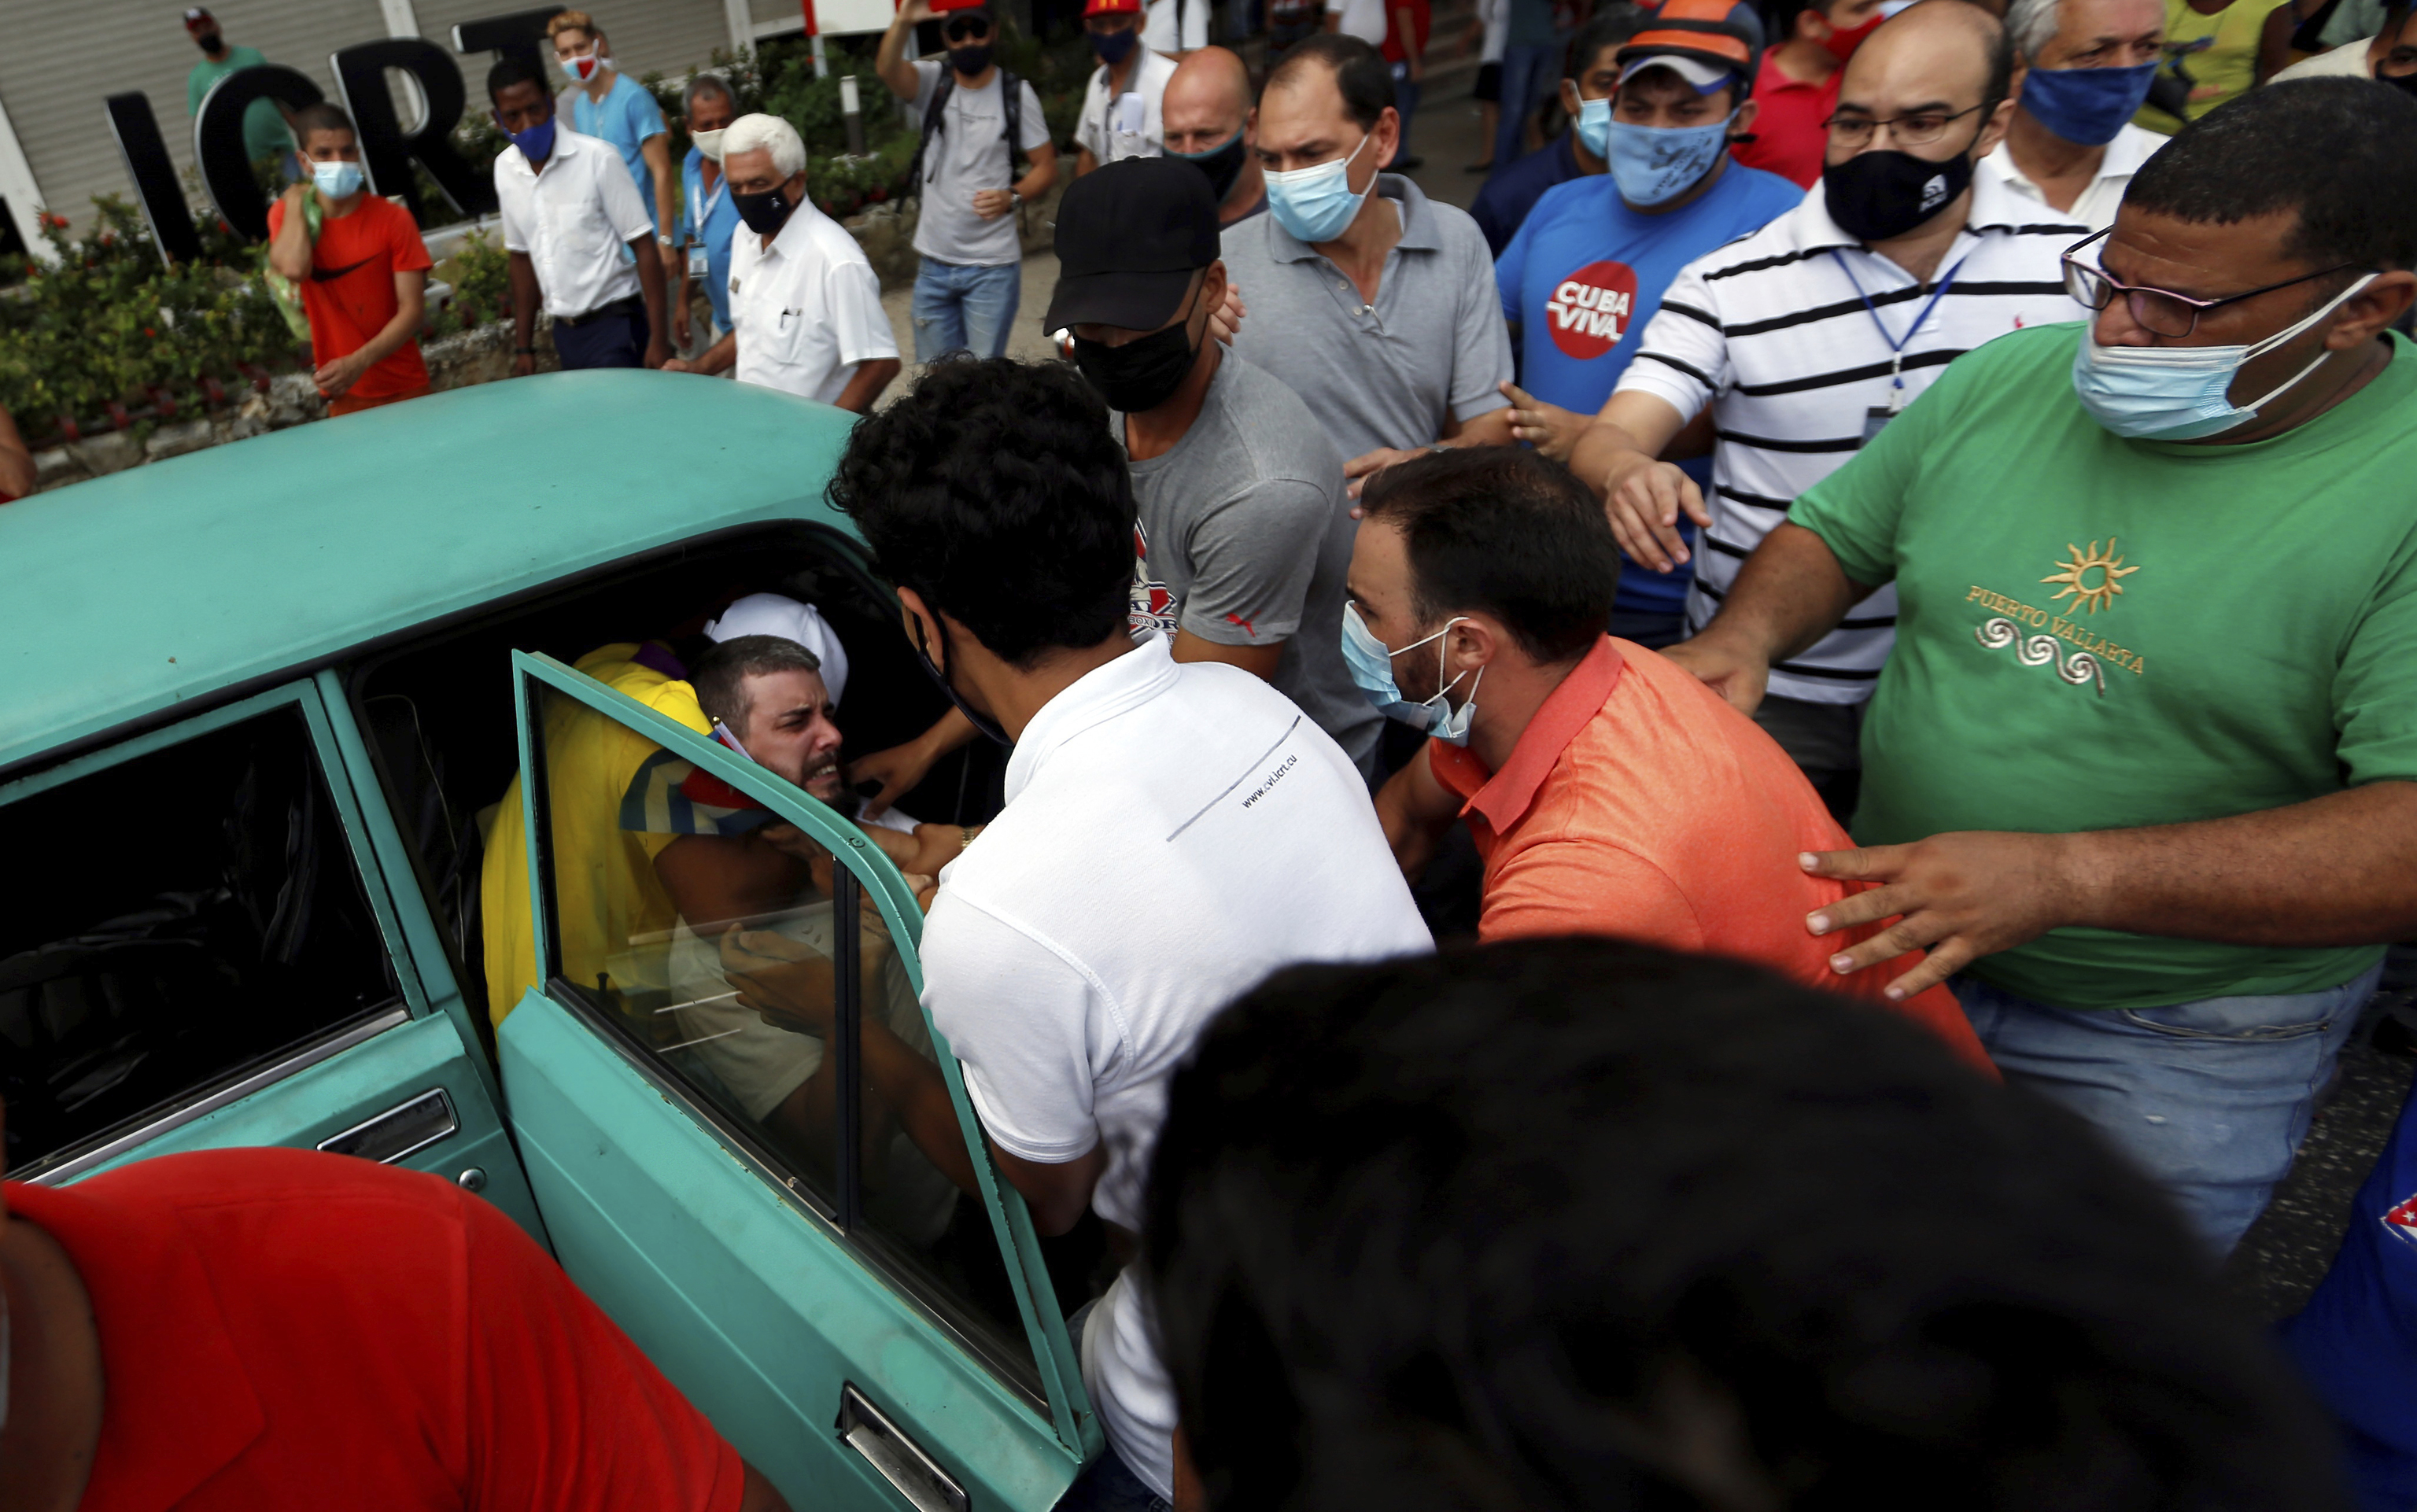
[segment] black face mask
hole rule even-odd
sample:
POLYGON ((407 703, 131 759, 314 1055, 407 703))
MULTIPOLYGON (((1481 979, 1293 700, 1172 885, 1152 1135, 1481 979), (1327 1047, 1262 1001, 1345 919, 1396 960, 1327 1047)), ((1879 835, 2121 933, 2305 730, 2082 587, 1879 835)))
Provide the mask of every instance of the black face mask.
POLYGON ((2417 96, 2417 70, 2405 75, 2394 76, 2379 73, 2374 76, 2378 82, 2393 86, 2413 96, 2417 96))
POLYGON ((1238 130, 1231 140, 1220 146, 1200 154, 1170 153, 1166 155, 1191 162, 1208 177, 1214 201, 1222 204, 1239 174, 1245 162, 1244 132, 1238 130))
POLYGON ((1131 28, 1116 31, 1088 33, 1088 39, 1095 53, 1103 64, 1113 67, 1123 61, 1132 52, 1138 39, 1138 33, 1131 28))
POLYGON ((1197 355, 1188 329, 1189 305, 1183 321, 1115 347, 1074 335, 1073 356, 1079 371, 1112 410, 1124 414, 1146 413, 1166 401, 1180 385, 1197 355))
POLYGON ((994 50, 988 42, 949 48, 949 55, 951 67, 958 75, 968 79, 978 76, 990 66, 994 50))
POLYGON ((1969 151, 1941 163, 1893 150, 1868 150, 1823 171, 1827 212, 1839 228, 1866 244, 1887 241, 1908 233, 1937 214, 1968 189, 1974 170, 1969 151))
POLYGON ((220 51, 221 46, 221 34, 214 32, 199 35, 195 39, 198 46, 206 53, 214 53, 220 51))
MULTIPOLYGON (((952 687, 944 672, 931 658, 919 622, 916 627, 916 655, 923 670, 952 705, 981 733, 1002 747, 1012 747, 1013 741, 996 720, 973 709, 952 687)), ((945 620, 940 620, 939 625, 943 651, 953 660, 953 651, 945 620)))
POLYGON ((732 191, 731 203, 749 229, 764 236, 778 234, 798 205, 788 198, 785 186, 755 195, 732 191))

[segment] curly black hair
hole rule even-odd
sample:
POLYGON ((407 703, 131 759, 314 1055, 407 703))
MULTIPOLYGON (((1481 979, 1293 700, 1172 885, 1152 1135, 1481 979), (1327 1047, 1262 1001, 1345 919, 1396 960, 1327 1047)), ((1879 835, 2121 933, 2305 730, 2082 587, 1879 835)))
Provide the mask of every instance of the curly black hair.
POLYGON ((1127 625, 1134 567, 1136 507, 1125 459, 1099 399, 1074 370, 1062 364, 958 357, 932 364, 910 391, 857 425, 826 492, 834 507, 853 517, 887 578, 964 626, 995 656, 1027 670, 1053 650, 1094 646, 1127 625))
POLYGON ((1363 967, 1300 966, 1272 977, 1221 1016, 1175 1078, 1151 1173, 1144 1252, 1155 1316, 1193 1459, 1216 1511, 1675 1512, 1691 1508, 1956 1508, 1973 1512, 2299 1512, 2341 1508, 2329 1433, 2280 1357, 2221 1290, 2208 1257, 2161 1194, 2069 1113, 1983 1078, 1904 1018, 1730 962, 1610 940, 1544 938, 1363 967))

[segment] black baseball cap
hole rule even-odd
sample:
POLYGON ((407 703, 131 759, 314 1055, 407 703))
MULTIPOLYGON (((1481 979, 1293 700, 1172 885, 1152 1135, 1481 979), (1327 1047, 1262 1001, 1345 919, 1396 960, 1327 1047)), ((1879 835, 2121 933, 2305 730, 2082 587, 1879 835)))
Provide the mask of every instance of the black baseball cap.
POLYGON ((1059 204, 1055 248, 1062 269, 1042 325, 1050 332, 1090 323, 1146 332, 1163 326, 1177 313, 1194 275, 1220 257, 1220 230, 1216 202, 1207 175, 1188 160, 1140 157, 1111 163, 1070 184, 1059 204))

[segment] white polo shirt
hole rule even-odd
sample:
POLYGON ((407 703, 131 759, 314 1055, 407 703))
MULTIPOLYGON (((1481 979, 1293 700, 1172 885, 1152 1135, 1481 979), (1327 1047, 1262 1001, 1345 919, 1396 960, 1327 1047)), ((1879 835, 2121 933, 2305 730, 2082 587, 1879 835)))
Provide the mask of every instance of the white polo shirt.
MULTIPOLYGON (((1386 842, 1356 766, 1315 723, 1260 679, 1224 663, 1174 663, 1167 640, 1155 636, 1052 698, 1023 733, 1007 765, 1004 810, 942 874, 922 937, 926 1008, 965 1066, 968 1092, 993 1141, 1020 1158, 1063 1164, 1102 1146, 1108 1157, 1091 1203, 1104 1220, 1138 1231, 1146 1176, 1174 1070, 1222 1007, 1280 967, 1307 960, 1366 960, 1427 952, 1432 943, 1386 842)), ((1161 1496, 1172 1497, 1173 1396, 1151 1345, 1145 1307, 1128 1277, 1095 1308, 1083 1336, 1085 1381, 1116 1450, 1161 1496)))
POLYGON ((628 243, 655 234, 651 216, 617 150, 611 144, 572 131, 557 120, 554 146, 540 174, 516 146, 509 145, 495 158, 493 170, 506 249, 530 256, 546 312, 555 317, 578 317, 642 292, 628 243))
POLYGON ((1178 64, 1143 45, 1128 81, 1127 94, 1138 100, 1139 130, 1128 129, 1133 106, 1119 107, 1109 92, 1110 70, 1103 64, 1095 69, 1087 84, 1076 131, 1076 140, 1101 165, 1129 158, 1162 156, 1163 137, 1162 104, 1163 91, 1178 64))
POLYGON ((2048 210, 2051 219, 2080 222, 2093 232, 2110 227, 2129 181, 2148 158, 2172 139, 2127 122, 2105 146, 2097 174, 2068 211, 2053 210, 2039 187, 2024 174, 2012 158, 2010 138, 1977 163, 1975 175, 1988 174, 2017 194, 2048 210))
MULTIPOLYGON (((1892 404, 1892 342, 1902 339, 1902 401, 1910 404, 1953 357, 2012 329, 2082 319, 2088 313, 2065 293, 2060 257, 2087 229, 2016 194, 1996 174, 1975 172, 1966 223, 1927 287, 1835 226, 1819 189, 1767 227, 1695 261, 1673 280, 1614 392, 1643 391, 1664 399, 1689 420, 1710 403, 1716 426, 1710 525, 1701 537, 1685 612, 1691 635, 1709 623, 1747 557, 1803 491, 1837 469, 1862 446, 1870 412, 1892 404), (1945 295, 1932 298, 1952 270, 1945 295)), ((1851 608, 1838 627, 1804 653, 1772 667, 1772 694, 1810 702, 1853 705, 1868 700, 1893 643, 1897 601, 1889 585, 1851 608)))
POLYGON ((736 379, 829 403, 841 397, 859 362, 899 355, 895 338, 880 301, 879 281, 859 244, 835 222, 810 204, 798 205, 767 249, 758 234, 741 226, 732 240, 729 310, 737 345, 736 379))

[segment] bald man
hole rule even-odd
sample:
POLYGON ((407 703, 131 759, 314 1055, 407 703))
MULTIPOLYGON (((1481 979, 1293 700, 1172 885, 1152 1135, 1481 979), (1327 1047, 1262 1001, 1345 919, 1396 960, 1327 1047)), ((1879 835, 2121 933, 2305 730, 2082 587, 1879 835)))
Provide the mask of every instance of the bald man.
POLYGON ((1220 229, 1265 212, 1267 204, 1262 167, 1255 154, 1256 113, 1248 68, 1237 54, 1222 47, 1206 47, 1185 55, 1166 85, 1162 104, 1165 154, 1193 162, 1208 176, 1218 203, 1220 229))
MULTIPOLYGON (((1677 524, 1681 510, 1704 531, 1685 610, 1689 634, 1700 634, 1728 594, 1742 562, 1786 516, 1791 503, 1867 445, 1965 351, 2011 331, 2085 317, 2065 291, 2059 254, 2089 233, 2079 221, 2015 192, 2001 176, 1974 166, 2003 139, 2011 114, 2012 46, 2000 23, 1966 0, 1923 0, 1878 26, 1847 64, 1826 143, 1823 179, 1792 212, 1688 265, 1671 283, 1612 395, 1568 459, 1573 472, 1606 500, 1616 537, 1632 561, 1661 573, 1691 559, 1677 524), (1716 427, 1712 488, 1704 491, 1660 454, 1707 407, 1716 427)), ((1885 586, 1862 598, 1833 630, 1775 662, 1756 717, 1812 779, 1843 824, 1859 796, 1861 716, 1895 639, 1895 591, 1885 586)), ((1669 655, 1686 663, 1691 648, 1682 642, 1669 655)))

